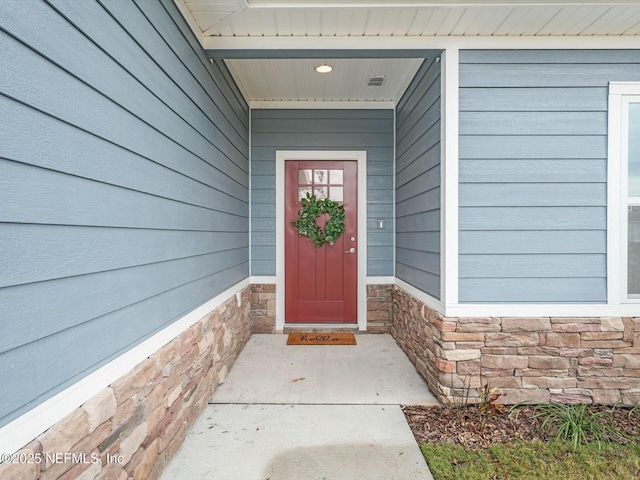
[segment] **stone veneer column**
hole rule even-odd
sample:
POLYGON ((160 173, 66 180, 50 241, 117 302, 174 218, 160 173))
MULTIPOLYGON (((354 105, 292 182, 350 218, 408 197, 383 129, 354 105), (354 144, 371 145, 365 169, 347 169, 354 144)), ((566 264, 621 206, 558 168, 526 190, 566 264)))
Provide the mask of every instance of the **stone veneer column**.
POLYGON ((366 289, 367 293, 367 333, 390 333, 393 317, 393 291, 391 285, 367 285, 366 289))
POLYGON ((152 480, 156 478, 184 440, 186 431, 205 407, 217 385, 223 382, 228 371, 250 337, 250 290, 248 286, 241 294, 240 307, 234 296, 141 363, 131 372, 120 378, 23 448, 20 452, 30 454, 75 454, 77 459, 86 458, 84 462, 73 461, 9 464, 0 464, 0 479, 5 480, 128 480, 152 480))
POLYGON ((508 394, 500 399, 510 404, 526 401, 535 403, 546 402, 616 404, 635 405, 640 404, 640 318, 556 318, 552 317, 530 318, 445 318, 398 287, 393 288, 394 309, 392 334, 427 381, 431 389, 441 400, 465 397, 477 397, 476 387, 486 384, 508 394))
POLYGON ((276 284, 251 284, 251 327, 252 333, 262 334, 263 333, 276 333, 276 284))

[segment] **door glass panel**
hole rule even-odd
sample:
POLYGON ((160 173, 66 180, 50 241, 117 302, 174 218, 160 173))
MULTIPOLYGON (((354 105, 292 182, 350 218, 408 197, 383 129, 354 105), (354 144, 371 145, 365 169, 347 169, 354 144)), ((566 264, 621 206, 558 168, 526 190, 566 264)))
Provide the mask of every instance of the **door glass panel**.
POLYGON ((628 209, 628 294, 631 296, 640 296, 640 206, 630 206, 628 209))
POLYGON ((299 184, 312 184, 312 173, 313 171, 309 169, 304 169, 306 170, 299 170, 299 184))
POLYGON ((311 194, 312 192, 312 187, 299 187, 298 190, 298 199, 300 200, 304 198, 306 198, 306 194, 308 193, 311 194))
POLYGON ((334 201, 341 202, 343 201, 343 187, 337 187, 331 186, 330 189, 329 198, 334 201))
POLYGON ((327 188, 328 187, 314 187, 314 194, 318 199, 327 198, 327 193, 328 195, 327 188))
POLYGON ((327 184, 328 182, 328 171, 326 170, 314 170, 314 183, 317 184, 327 184))
POLYGON ((629 182, 628 189, 630 197, 640 197, 640 103, 629 103, 629 122, 628 129, 629 133, 628 154, 628 174, 629 182))
POLYGON ((343 183, 343 171, 341 170, 330 170, 330 184, 333 185, 342 185, 343 183))

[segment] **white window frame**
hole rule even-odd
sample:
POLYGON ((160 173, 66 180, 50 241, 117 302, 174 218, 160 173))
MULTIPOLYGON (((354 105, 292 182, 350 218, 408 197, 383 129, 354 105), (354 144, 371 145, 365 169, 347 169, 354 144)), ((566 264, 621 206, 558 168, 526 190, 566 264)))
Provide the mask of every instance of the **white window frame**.
POLYGON ((636 296, 630 297, 628 293, 628 220, 627 209, 630 204, 640 205, 640 198, 635 198, 632 203, 628 197, 628 139, 629 127, 628 123, 630 103, 640 103, 640 82, 610 82, 609 86, 608 165, 608 232, 607 236, 608 278, 608 303, 617 305, 624 304, 640 304, 640 299, 636 296))

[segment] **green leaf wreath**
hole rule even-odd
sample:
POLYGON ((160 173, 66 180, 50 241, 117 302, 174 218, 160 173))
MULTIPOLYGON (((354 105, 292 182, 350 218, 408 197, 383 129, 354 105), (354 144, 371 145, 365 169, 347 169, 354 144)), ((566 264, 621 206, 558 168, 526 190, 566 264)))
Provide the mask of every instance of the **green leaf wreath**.
POLYGON ((319 199, 314 195, 307 193, 305 198, 301 199, 302 208, 298 213, 297 219, 290 224, 298 230, 298 233, 309 238, 319 248, 325 244, 333 242, 339 238, 345 229, 344 218, 345 220, 345 211, 344 206, 336 202, 326 198, 319 199), (316 222, 317 217, 325 213, 330 216, 326 223, 324 231, 316 222))

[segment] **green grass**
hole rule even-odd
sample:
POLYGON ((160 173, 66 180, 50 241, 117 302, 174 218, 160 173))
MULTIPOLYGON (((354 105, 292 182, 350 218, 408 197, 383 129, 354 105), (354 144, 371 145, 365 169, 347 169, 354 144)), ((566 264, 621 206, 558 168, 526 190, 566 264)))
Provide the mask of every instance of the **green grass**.
POLYGON ((640 444, 622 445, 611 443, 598 445, 594 444, 579 445, 573 454, 571 444, 566 442, 543 443, 539 441, 529 442, 521 442, 505 445, 496 445, 484 450, 469 452, 459 445, 434 443, 421 445, 421 449, 435 480, 512 480, 516 479, 565 480, 599 480, 603 479, 636 480, 640 477, 640 444))

